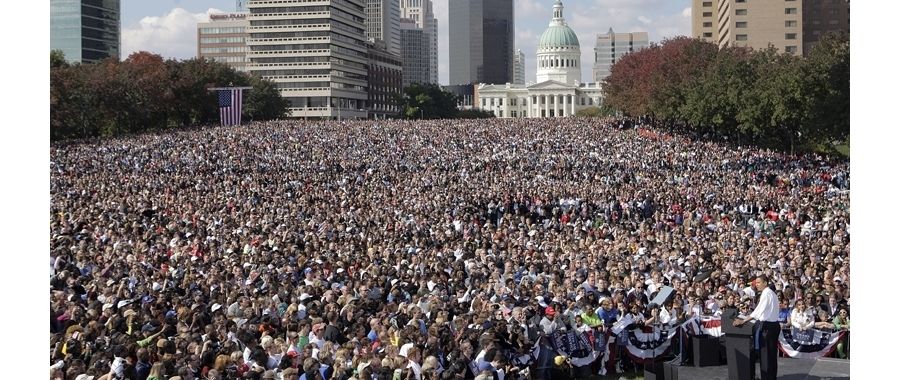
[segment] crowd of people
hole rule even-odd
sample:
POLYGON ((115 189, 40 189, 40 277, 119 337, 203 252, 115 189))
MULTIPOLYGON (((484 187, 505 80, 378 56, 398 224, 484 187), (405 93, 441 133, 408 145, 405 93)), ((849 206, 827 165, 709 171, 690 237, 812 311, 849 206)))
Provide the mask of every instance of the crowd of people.
MULTIPOLYGON (((714 315, 727 307, 752 310, 755 293, 749 282, 760 273, 771 278, 781 302, 783 323, 800 328, 849 329, 849 163, 813 155, 787 155, 684 134, 669 134, 651 124, 615 119, 558 119, 305 122, 281 121, 52 145, 50 151, 50 379, 303 379, 550 379, 570 365, 570 359, 553 349, 548 337, 559 331, 588 331, 616 342, 610 327, 626 315, 638 325, 674 324, 696 315, 714 315), (650 302, 665 285, 674 289, 674 295, 660 306, 650 302)), ((597 360, 574 375, 633 370, 629 357, 618 353, 600 369, 597 360)))

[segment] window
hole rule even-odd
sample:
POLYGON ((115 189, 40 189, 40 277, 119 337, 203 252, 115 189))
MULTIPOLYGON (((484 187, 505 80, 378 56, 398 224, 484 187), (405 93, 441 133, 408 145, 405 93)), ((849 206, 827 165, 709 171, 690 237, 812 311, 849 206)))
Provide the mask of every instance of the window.
POLYGON ((735 37, 736 40, 739 41, 747 41, 748 38, 746 34, 737 34, 735 37))
POLYGON ((747 26, 747 22, 742 21, 740 22, 736 22, 735 26, 737 27, 735 28, 746 28, 747 26))
POLYGON ((746 3, 746 0, 736 0, 736 3, 746 3))
POLYGON ((511 117, 516 118, 517 116, 517 111, 511 111, 511 117))
POLYGON ((797 9, 795 8, 785 8, 785 14, 797 14, 797 9))
POLYGON ((712 22, 704 22, 703 25, 704 28, 707 28, 712 27, 712 22))
POLYGON ((493 107, 495 104, 495 100, 494 98, 490 98, 490 105, 493 107))
POLYGON ((710 32, 705 32, 707 33, 703 33, 703 37, 708 38, 712 38, 712 33, 710 32))
POLYGON ((786 46, 785 48, 785 52, 793 54, 796 54, 797 52, 797 46, 786 46))
POLYGON ((486 104, 487 100, 486 98, 482 98, 482 106, 483 108, 486 107, 487 103, 486 104))
POLYGON ((499 117, 503 118, 504 116, 504 114, 502 110, 500 110, 499 113, 499 117))
POLYGON ((503 106, 503 98, 500 98, 498 99, 499 103, 498 105, 501 106, 503 106))
POLYGON ((712 12, 703 12, 702 17, 712 17, 712 12))
POLYGON ((795 33, 786 33, 785 35, 785 39, 788 40, 794 40, 797 38, 797 34, 795 33))
POLYGON ((712 6, 712 2, 703 2, 702 5, 704 7, 710 7, 712 6))
POLYGON ((747 9, 736 9, 735 14, 740 16, 747 15, 747 9))
POLYGON ((785 21, 785 27, 796 27, 797 25, 797 21, 793 20, 788 20, 790 21, 785 21))

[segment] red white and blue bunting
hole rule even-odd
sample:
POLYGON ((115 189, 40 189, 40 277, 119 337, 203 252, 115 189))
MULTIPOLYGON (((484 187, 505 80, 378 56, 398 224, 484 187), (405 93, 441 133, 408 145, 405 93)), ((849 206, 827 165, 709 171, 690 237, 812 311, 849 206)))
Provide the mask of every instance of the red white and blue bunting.
MULTIPOLYGON (((588 365, 599 358, 603 369, 610 358, 610 346, 623 341, 626 354, 635 362, 644 363, 661 360, 672 348, 672 338, 679 334, 691 335, 706 335, 718 338, 724 335, 721 328, 722 321, 720 317, 708 316, 696 316, 677 326, 664 325, 646 326, 636 326, 628 316, 620 320, 605 334, 594 334, 590 331, 582 333, 571 331, 561 331, 553 334, 552 340, 554 348, 570 357, 573 365, 577 366, 588 365)), ((843 331, 832 332, 813 329, 803 331, 796 329, 784 329, 779 338, 780 350, 788 356, 794 358, 814 359, 830 355, 845 334, 843 331)))

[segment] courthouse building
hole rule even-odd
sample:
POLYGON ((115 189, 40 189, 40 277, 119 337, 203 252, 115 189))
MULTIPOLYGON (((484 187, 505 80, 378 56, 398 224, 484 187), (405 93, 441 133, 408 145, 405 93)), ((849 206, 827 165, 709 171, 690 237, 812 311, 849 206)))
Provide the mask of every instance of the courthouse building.
POLYGON ((537 52, 537 83, 524 85, 510 83, 502 84, 478 84, 475 89, 475 107, 494 112, 495 116, 503 118, 546 117, 557 117, 574 116, 578 110, 590 107, 598 107, 601 103, 601 89, 597 83, 581 83, 581 52, 577 35, 566 23, 563 13, 563 5, 561 0, 557 0, 553 8, 553 16, 548 28, 540 37, 537 52))

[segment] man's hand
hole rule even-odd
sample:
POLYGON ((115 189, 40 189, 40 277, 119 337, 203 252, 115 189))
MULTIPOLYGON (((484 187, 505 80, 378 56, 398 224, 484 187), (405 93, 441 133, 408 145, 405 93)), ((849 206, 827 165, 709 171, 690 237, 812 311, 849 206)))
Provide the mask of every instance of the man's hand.
POLYGON ((735 319, 733 322, 733 326, 736 327, 738 327, 742 325, 747 321, 743 319, 735 319))

